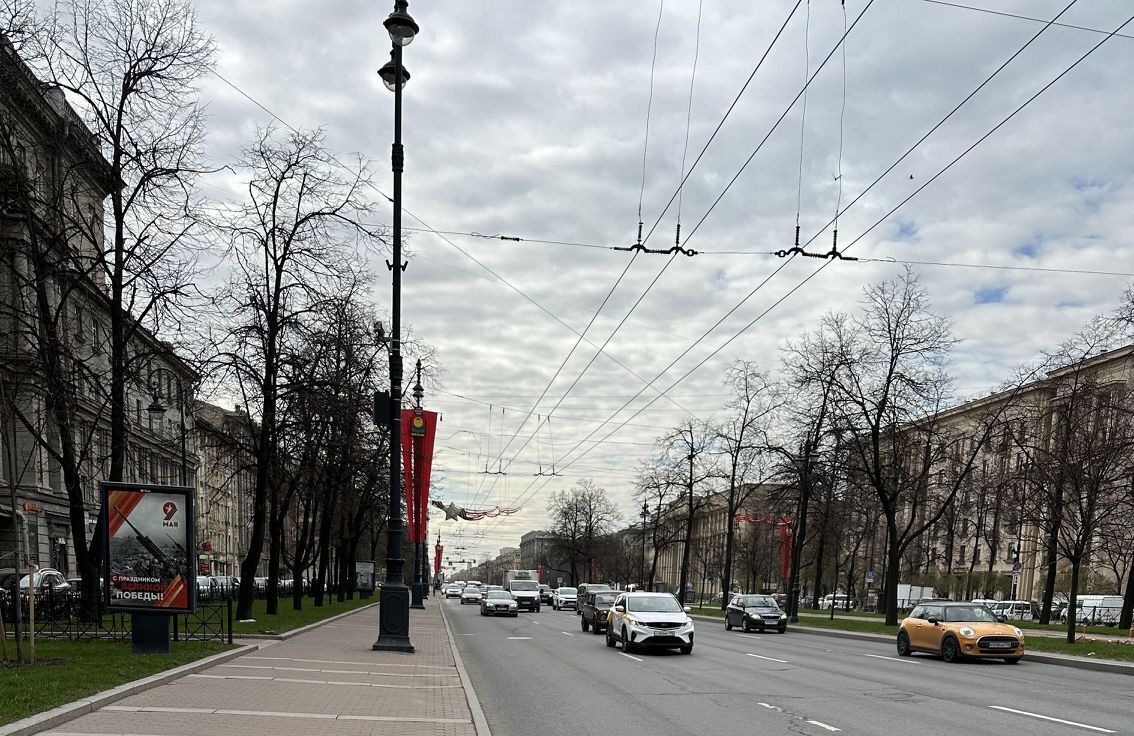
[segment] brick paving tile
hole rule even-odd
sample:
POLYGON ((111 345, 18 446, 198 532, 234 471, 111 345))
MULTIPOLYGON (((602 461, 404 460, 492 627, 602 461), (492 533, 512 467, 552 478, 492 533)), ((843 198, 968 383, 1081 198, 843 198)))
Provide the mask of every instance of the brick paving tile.
POLYGON ((466 697, 460 682, 437 599, 430 598, 424 611, 411 611, 411 639, 417 651, 413 654, 374 651, 370 648, 377 636, 378 607, 363 610, 285 641, 273 642, 250 654, 131 697, 53 729, 57 733, 106 734, 153 734, 157 736, 257 736, 307 736, 316 731, 327 736, 402 735, 474 736, 475 732, 466 697))

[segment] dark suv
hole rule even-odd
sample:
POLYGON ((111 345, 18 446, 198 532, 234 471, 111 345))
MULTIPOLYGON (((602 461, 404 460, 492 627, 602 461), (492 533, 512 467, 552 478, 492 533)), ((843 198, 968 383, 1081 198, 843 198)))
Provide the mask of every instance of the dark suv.
POLYGON ((548 585, 544 584, 540 584, 539 589, 539 596, 541 604, 545 603, 552 606, 553 600, 553 589, 548 585))
POLYGON ((578 607, 581 618, 581 629, 585 632, 590 630, 597 635, 602 633, 606 628, 609 609, 613 604, 618 595, 618 591, 608 590, 600 590, 586 593, 578 607))

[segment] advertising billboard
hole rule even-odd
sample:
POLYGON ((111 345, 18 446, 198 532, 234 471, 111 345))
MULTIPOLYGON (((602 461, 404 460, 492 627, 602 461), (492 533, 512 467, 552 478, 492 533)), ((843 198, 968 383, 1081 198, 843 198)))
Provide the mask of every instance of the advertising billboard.
POLYGON ((104 559, 105 599, 109 609, 139 612, 192 612, 195 608, 195 586, 194 491, 189 487, 118 483, 101 483, 101 491, 105 554, 104 559))

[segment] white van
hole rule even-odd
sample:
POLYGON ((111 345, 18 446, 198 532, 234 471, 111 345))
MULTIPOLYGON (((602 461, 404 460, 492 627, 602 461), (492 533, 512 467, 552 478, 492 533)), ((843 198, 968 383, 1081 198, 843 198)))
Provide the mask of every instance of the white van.
MULTIPOLYGON (((1122 596, 1090 595, 1077 596, 1076 603, 1077 612, 1076 617, 1077 622, 1089 625, 1097 625, 1116 626, 1119 619, 1123 601, 1122 596)), ((1067 623, 1068 613, 1064 612, 1061 618, 1063 623, 1067 623)))
POLYGON ((850 607, 854 608, 854 601, 845 594, 829 594, 821 599, 821 609, 826 610, 831 609, 832 605, 837 609, 847 609, 849 600, 850 607))

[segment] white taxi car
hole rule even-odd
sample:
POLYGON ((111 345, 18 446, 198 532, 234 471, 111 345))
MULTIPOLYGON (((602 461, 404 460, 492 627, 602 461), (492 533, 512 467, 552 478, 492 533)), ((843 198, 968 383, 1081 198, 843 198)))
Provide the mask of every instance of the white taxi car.
POLYGON ((684 608, 674 595, 667 593, 630 592, 619 595, 609 611, 606 633, 606 645, 613 648, 617 642, 621 642, 623 651, 628 652, 638 648, 678 648, 684 654, 689 654, 693 651, 694 635, 694 624, 688 613, 690 608, 684 608))

